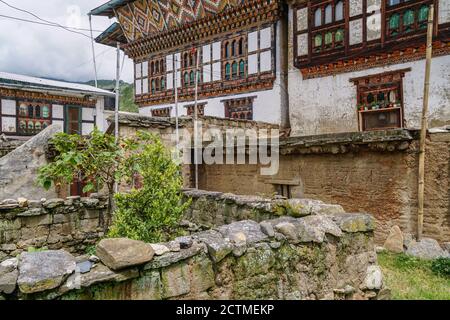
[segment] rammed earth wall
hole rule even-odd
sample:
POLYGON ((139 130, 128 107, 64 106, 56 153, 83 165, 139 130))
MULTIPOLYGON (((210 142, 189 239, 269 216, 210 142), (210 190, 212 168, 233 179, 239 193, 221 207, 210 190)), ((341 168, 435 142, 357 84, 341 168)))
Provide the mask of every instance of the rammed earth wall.
POLYGON ((333 215, 312 215, 300 218, 287 217, 268 220, 259 223, 249 220, 241 221, 173 240, 169 243, 159 244, 130 243, 128 239, 115 239, 107 245, 99 244, 97 250, 98 257, 75 258, 60 251, 22 253, 20 257, 9 260, 0 265, 0 298, 13 299, 381 299, 389 297, 389 291, 383 285, 381 270, 377 265, 373 241, 374 222, 370 215, 352 214, 337 214, 333 215), (51 270, 41 271, 44 258, 53 262, 51 270), (114 257, 123 258, 119 269, 114 262, 114 257), (142 261, 138 264, 134 263, 137 257, 142 261), (123 265, 123 261, 130 261, 130 265, 123 265))
MULTIPOLYGON (((366 212, 374 215, 376 222, 375 238, 378 243, 382 244, 386 238, 391 227, 395 225, 400 226, 403 232, 415 233, 417 229, 417 200, 418 146, 417 131, 394 130, 390 131, 346 133, 304 137, 292 137, 280 140, 280 165, 278 173, 274 176, 261 176, 259 165, 200 165, 199 184, 201 189, 245 195, 265 194, 270 195, 277 191, 279 185, 289 185, 292 197, 318 199, 328 203, 338 203, 348 212, 366 212)), ((450 132, 428 133, 425 161, 425 195, 424 236, 433 238, 441 242, 450 242, 450 132)))

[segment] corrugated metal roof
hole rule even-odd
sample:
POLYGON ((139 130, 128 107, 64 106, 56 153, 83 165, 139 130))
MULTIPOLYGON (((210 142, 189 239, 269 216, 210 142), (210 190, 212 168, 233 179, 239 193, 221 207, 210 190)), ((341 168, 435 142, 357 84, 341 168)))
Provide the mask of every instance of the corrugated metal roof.
POLYGON ((20 85, 26 88, 35 89, 47 90, 54 89, 64 91, 70 91, 80 93, 89 93, 101 96, 114 96, 113 92, 97 88, 89 85, 59 81, 21 75, 3 72, 0 72, 0 86, 4 85, 5 86, 11 85, 16 86, 20 85))
POLYGON ((121 6, 134 1, 136 0, 110 0, 110 1, 90 11, 90 15, 106 16, 110 17, 114 16, 114 9, 121 6))

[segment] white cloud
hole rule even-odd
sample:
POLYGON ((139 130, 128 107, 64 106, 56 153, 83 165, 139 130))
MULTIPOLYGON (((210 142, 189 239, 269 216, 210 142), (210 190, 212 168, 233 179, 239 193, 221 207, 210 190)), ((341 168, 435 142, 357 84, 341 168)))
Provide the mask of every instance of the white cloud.
MULTIPOLYGON (((80 35, 69 32, 63 29, 29 23, 0 17, 0 71, 43 77, 55 78, 70 81, 86 81, 94 79, 94 72, 92 58, 91 44, 89 39, 80 35)), ((44 1, 28 0, 4 0, 13 6, 30 11, 44 19, 56 22, 62 25, 89 29, 89 22, 87 14, 90 10, 106 2, 108 0, 48 0, 44 1)), ((116 71, 116 52, 114 48, 95 44, 97 59, 98 75, 99 79, 114 79, 116 71)), ((40 21, 31 15, 12 9, 0 1, 0 14, 24 19, 40 21)), ((100 30, 105 30, 113 21, 105 17, 93 17, 93 29, 100 30)), ((121 79, 132 83, 133 72, 131 60, 126 57, 121 79)), ((79 31, 88 35, 89 31, 79 31)), ((94 37, 100 33, 94 32, 94 37)))

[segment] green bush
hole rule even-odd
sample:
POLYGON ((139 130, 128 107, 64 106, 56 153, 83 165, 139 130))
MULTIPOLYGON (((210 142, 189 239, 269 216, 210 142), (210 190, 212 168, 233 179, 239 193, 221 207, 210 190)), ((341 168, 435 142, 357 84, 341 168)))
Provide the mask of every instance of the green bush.
POLYGON ((450 258, 437 258, 432 262, 431 269, 435 274, 443 276, 450 277, 450 258))
POLYGON ((181 232, 178 226, 179 221, 185 209, 190 205, 190 200, 183 203, 182 182, 179 165, 174 162, 159 138, 140 131, 141 139, 148 142, 141 146, 141 150, 130 157, 128 165, 129 171, 128 176, 139 176, 143 186, 139 189, 133 189, 128 193, 116 194, 115 199, 117 208, 114 214, 113 221, 108 237, 124 237, 147 242, 156 242, 165 241, 181 232))

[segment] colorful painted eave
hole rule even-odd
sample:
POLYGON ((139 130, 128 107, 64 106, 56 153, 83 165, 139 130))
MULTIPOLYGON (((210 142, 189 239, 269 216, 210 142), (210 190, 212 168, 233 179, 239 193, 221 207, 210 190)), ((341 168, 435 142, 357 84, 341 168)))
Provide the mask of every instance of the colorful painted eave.
POLYGON ((118 41, 121 44, 126 44, 127 40, 121 28, 119 23, 115 22, 103 32, 98 36, 95 39, 96 42, 101 44, 110 46, 115 47, 118 41))
POLYGON ((90 15, 103 16, 107 16, 111 18, 115 16, 115 14, 114 10, 118 8, 131 2, 136 1, 134 0, 110 0, 110 1, 90 11, 90 15))
POLYGON ((235 30, 240 30, 247 27, 259 25, 263 23, 273 23, 280 19, 283 11, 281 0, 272 0, 268 1, 260 0, 248 0, 237 6, 228 9, 214 15, 207 16, 193 21, 158 32, 152 33, 135 40, 129 40, 127 44, 122 47, 131 58, 138 58, 151 53, 193 42, 218 35, 235 30))

